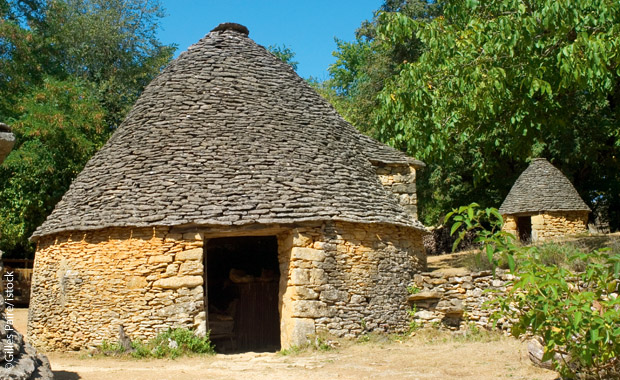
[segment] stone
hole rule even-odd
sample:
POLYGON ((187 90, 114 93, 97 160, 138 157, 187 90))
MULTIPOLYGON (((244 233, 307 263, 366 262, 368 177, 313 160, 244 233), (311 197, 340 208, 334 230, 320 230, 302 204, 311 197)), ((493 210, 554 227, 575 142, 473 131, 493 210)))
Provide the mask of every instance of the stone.
POLYGON ((132 289, 141 289, 146 287, 147 285, 147 281, 145 277, 141 276, 129 276, 127 279, 127 288, 132 289))
POLYGON ((327 309, 327 305, 322 301, 306 300, 297 300, 292 302, 292 317, 313 318, 318 318, 324 316, 327 309))
POLYGON ((166 289, 191 288, 198 286, 203 284, 203 276, 185 276, 183 277, 174 277, 161 279, 154 282, 153 286, 166 289))
POLYGON ((324 251, 318 249, 299 247, 293 247, 291 251, 291 259, 293 260, 300 259, 298 260, 319 261, 323 261, 326 256, 324 251))
POLYGON ((443 293, 442 292, 432 291, 423 291, 418 293, 412 294, 410 294, 407 299, 409 302, 413 302, 422 300, 437 299, 441 299, 443 295, 443 293))
POLYGON ((194 248, 196 249, 192 249, 179 252, 175 255, 175 259, 179 261, 194 260, 202 261, 203 255, 203 248, 194 248))
POLYGON ((310 339, 316 335, 315 320, 310 318, 291 318, 290 327, 288 333, 288 338, 284 343, 282 348, 286 349, 292 346, 304 346, 309 343, 310 339))
POLYGON ((168 255, 156 255, 158 256, 153 256, 149 257, 148 262, 149 264, 168 263, 172 262, 173 260, 172 256, 168 255))

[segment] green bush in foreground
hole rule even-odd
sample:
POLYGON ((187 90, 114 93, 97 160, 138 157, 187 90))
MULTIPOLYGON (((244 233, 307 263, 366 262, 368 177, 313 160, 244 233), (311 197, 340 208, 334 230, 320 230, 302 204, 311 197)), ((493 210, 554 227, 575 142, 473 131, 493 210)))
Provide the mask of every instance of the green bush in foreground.
MULTIPOLYGON (((476 203, 453 211, 449 216, 456 221, 454 231, 464 224, 467 230, 479 231, 478 238, 490 263, 495 267, 502 261, 507 262, 515 279, 509 285, 505 296, 497 298, 493 303, 498 310, 496 318, 506 317, 513 322, 511 333, 517 338, 527 333, 542 337, 544 341, 544 360, 553 360, 555 367, 564 378, 597 379, 620 378, 620 300, 618 296, 620 279, 620 254, 617 249, 613 250, 606 248, 585 252, 573 246, 549 245, 522 247, 513 244, 513 239, 497 228, 487 229, 483 226, 483 217, 501 220, 496 209, 478 210, 476 203)), ((498 223, 490 223, 495 228, 498 223)))
MULTIPOLYGON (((151 357, 158 358, 162 358, 166 357, 174 359, 180 356, 196 354, 215 354, 214 346, 209 339, 209 333, 204 337, 194 336, 194 332, 188 329, 176 328, 178 329, 169 329, 146 343, 139 341, 132 342, 132 349, 129 353, 136 358, 146 358, 151 357)), ((121 345, 117 343, 111 343, 104 341, 99 349, 104 353, 126 353, 121 345)))

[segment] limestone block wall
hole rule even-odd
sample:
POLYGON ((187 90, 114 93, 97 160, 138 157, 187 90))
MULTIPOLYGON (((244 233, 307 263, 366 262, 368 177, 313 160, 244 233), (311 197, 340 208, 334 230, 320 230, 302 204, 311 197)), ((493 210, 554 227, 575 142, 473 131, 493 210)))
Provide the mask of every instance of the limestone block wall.
POLYGON ((571 235, 588 231, 587 230, 588 211, 575 211, 569 212, 565 211, 563 212, 548 212, 541 214, 532 216, 532 235, 535 236, 535 241, 543 241, 567 235, 571 235))
MULTIPOLYGON (((91 348, 105 340, 116 341, 120 324, 131 339, 149 340, 168 327, 195 328, 203 332, 207 329, 204 297, 203 232, 173 233, 167 228, 110 228, 88 232, 65 233, 41 239, 36 253, 28 332, 31 343, 47 350, 67 350, 91 348)), ((353 337, 366 332, 402 332, 408 327, 407 287, 415 274, 424 270, 426 263, 421 231, 400 226, 339 222, 328 222, 301 226, 274 226, 268 231, 255 230, 257 234, 277 234, 280 271, 279 305, 282 347, 305 343, 310 337, 324 333, 344 337, 353 337)))
POLYGON ((375 170, 383 186, 397 197, 400 203, 410 215, 417 219, 417 207, 416 180, 416 170, 414 166, 400 165, 375 164, 375 170))
POLYGON ((330 334, 342 337, 354 337, 367 332, 398 332, 406 330, 408 324, 407 287, 411 282, 414 274, 422 271, 426 264, 426 260, 420 231, 389 225, 370 225, 337 222, 325 224, 320 227, 298 228, 280 236, 280 261, 282 274, 281 279, 281 339, 283 347, 305 343, 308 338, 316 334, 330 334))
MULTIPOLYGON (((411 307, 415 309, 414 320, 421 326, 446 328, 452 330, 457 330, 466 325, 472 323, 480 327, 488 329, 493 328, 493 323, 490 317, 495 310, 488 307, 485 303, 494 298, 505 294, 509 282, 515 277, 506 271, 498 269, 494 278, 490 271, 486 271, 467 273, 457 276, 434 272, 415 275, 414 283, 419 292, 408 296, 411 307)), ((501 320, 497 327, 508 328, 509 324, 501 320)))
POLYGON ((515 236, 518 236, 517 221, 517 219, 515 215, 502 215, 503 219, 504 219, 504 223, 502 227, 502 230, 512 234, 515 236))
MULTIPOLYGON (((544 241, 568 235, 573 235, 587 231, 588 211, 557 211, 553 212, 550 211, 531 216, 532 230, 532 241, 544 241)), ((517 216, 513 215, 504 215, 504 223, 503 230, 514 234, 518 236, 517 225, 517 216)))
POLYGON ((117 341, 119 325, 123 325, 127 334, 133 339, 148 340, 169 327, 193 327, 205 330, 205 321, 203 283, 203 239, 200 233, 171 234, 168 228, 111 228, 89 232, 64 233, 41 239, 37 250, 32 281, 32 294, 28 322, 29 341, 35 346, 50 350, 67 350, 88 348, 100 344, 102 340, 117 341))

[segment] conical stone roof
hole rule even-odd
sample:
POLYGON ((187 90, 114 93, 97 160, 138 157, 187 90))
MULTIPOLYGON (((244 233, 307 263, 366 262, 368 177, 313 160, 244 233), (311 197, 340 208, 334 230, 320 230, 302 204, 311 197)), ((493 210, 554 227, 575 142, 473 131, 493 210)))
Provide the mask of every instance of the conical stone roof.
POLYGON ((307 221, 335 220, 368 223, 389 223, 423 229, 423 225, 412 218, 380 184, 371 162, 422 164, 389 147, 363 135, 348 123, 291 68, 249 38, 243 28, 219 27, 179 56, 148 85, 125 120, 105 145, 87 164, 50 216, 34 233, 33 238, 61 232, 128 226, 233 225, 288 223, 307 221))
POLYGON ((537 158, 532 160, 530 166, 520 175, 502 204, 498 212, 504 215, 509 214, 526 213, 548 211, 590 211, 590 209, 580 197, 577 191, 567 178, 563 175, 561 171, 555 167, 544 158, 537 158))

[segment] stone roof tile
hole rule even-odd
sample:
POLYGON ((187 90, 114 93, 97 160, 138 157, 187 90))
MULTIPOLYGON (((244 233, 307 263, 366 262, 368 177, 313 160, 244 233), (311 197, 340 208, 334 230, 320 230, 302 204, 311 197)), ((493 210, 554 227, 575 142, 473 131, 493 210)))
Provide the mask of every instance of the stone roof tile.
POLYGON ((334 220, 368 223, 389 223, 423 229, 423 224, 412 218, 380 184, 371 162, 397 163, 423 166, 420 162, 363 135, 348 123, 291 68, 238 30, 225 28, 210 33, 172 62, 148 85, 125 120, 103 148, 89 161, 50 216, 34 233, 33 238, 65 231, 124 226, 227 225, 290 223, 305 221, 334 220))
POLYGON ((590 209, 581 198, 575 188, 559 169, 555 167, 544 158, 537 158, 532 160, 530 166, 520 175, 502 204, 499 210, 502 215, 511 214, 550 211, 590 211, 590 209))

